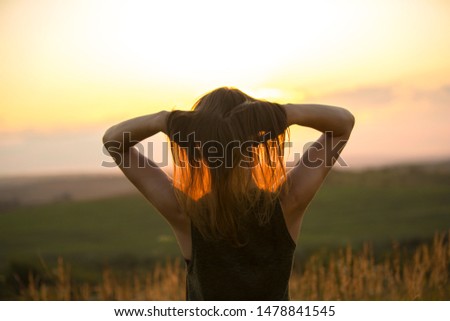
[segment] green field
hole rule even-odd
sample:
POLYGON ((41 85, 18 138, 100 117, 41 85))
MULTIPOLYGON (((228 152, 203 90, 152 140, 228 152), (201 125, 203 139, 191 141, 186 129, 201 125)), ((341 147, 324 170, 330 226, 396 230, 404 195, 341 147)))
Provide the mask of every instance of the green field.
MULTIPOLYGON (((40 260, 53 264, 58 256, 62 256, 73 268, 74 275, 90 278, 106 264, 120 268, 146 266, 159 259, 180 254, 170 228, 145 199, 139 195, 130 195, 115 198, 76 202, 68 201, 36 206, 21 207, 0 213, 0 274, 7 275, 15 266, 40 260)), ((431 239, 435 231, 448 231, 450 227, 450 172, 447 167, 413 166, 403 166, 359 172, 332 172, 307 211, 298 244, 297 253, 302 257, 320 248, 335 248, 350 243, 356 248, 364 242, 371 242, 379 252, 391 247, 392 241, 413 244, 431 239)))

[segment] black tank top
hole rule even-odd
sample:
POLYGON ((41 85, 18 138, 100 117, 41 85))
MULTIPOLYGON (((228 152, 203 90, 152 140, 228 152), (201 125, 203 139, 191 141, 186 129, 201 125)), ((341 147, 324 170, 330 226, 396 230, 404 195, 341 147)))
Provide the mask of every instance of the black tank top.
POLYGON ((186 300, 289 300, 289 280, 292 268, 294 251, 296 246, 289 233, 285 223, 279 200, 277 199, 270 221, 266 224, 261 226, 255 216, 246 223, 246 227, 248 239, 244 246, 237 247, 224 240, 220 241, 206 241, 195 227, 191 226, 192 238, 192 260, 187 261, 186 300))

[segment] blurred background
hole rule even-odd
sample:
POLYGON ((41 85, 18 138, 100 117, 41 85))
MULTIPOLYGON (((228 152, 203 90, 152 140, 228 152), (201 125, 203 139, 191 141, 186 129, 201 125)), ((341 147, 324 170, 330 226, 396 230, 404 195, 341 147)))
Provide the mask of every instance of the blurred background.
MULTIPOLYGON (((111 160, 102 147, 101 138, 106 128, 123 120, 161 110, 188 109, 202 94, 221 86, 234 86, 253 96, 281 103, 322 103, 346 107, 356 116, 356 123, 351 139, 342 155, 343 165, 337 165, 310 207, 298 242, 297 255, 300 261, 320 250, 338 248, 349 244, 356 249, 369 241, 378 256, 391 251, 393 242, 399 242, 409 248, 430 242, 436 232, 450 229, 450 54, 450 2, 445 0, 375 1, 338 0, 292 1, 204 1, 0 0, 0 285, 2 298, 18 298, 31 281, 29 271, 34 271, 44 280, 43 266, 53 266, 59 256, 70 263, 73 279, 96 283, 106 265, 118 270, 145 269, 166 258, 181 257, 176 242, 168 226, 117 169, 101 165, 111 160)), ((319 132, 304 128, 291 128, 290 161, 303 150, 303 146, 319 136, 319 132)), ((152 159, 170 168, 170 157, 164 151, 165 136, 157 135, 146 141, 152 159)))

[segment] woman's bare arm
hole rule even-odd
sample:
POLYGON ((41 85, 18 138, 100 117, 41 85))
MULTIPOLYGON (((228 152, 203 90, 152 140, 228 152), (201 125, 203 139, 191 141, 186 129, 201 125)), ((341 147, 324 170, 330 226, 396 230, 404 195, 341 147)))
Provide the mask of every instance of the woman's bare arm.
POLYGON ((124 174, 135 186, 169 222, 175 228, 180 225, 180 220, 183 217, 179 211, 173 188, 172 182, 169 176, 150 159, 138 151, 135 145, 141 141, 156 134, 161 131, 166 133, 166 123, 169 112, 162 111, 157 113, 143 116, 124 121, 108 129, 103 136, 103 142, 105 147, 108 151, 124 174))
POLYGON ((132 183, 144 196, 162 215, 169 223, 174 231, 184 257, 189 259, 191 254, 190 229, 190 222, 187 216, 181 212, 175 195, 171 178, 150 159, 141 153, 135 146, 137 143, 162 131, 167 135, 167 119, 170 112, 162 111, 161 112, 130 119, 113 126, 106 131, 103 138, 104 145, 119 167, 125 175, 132 183))
POLYGON ((352 130, 355 120, 353 115, 346 109, 339 107, 316 104, 286 104, 284 106, 287 116, 288 126, 293 125, 297 125, 309 127, 316 129, 322 132, 330 131, 333 136, 342 136, 346 135, 349 136, 352 130))
POLYGON ((300 161, 288 174, 285 192, 281 196, 286 219, 291 235, 295 239, 299 231, 303 214, 316 193, 319 189, 330 170, 336 161, 349 138, 354 125, 355 119, 353 115, 347 110, 343 108, 331 106, 314 104, 288 104, 283 106, 286 110, 288 126, 293 125, 298 125, 313 128, 323 133, 304 153, 300 161))
POLYGON ((111 127, 106 131, 103 137, 103 141, 108 151, 120 153, 127 152, 130 147, 143 140, 161 131, 166 133, 166 122, 169 112, 165 111, 160 111, 160 112, 129 119, 111 127))

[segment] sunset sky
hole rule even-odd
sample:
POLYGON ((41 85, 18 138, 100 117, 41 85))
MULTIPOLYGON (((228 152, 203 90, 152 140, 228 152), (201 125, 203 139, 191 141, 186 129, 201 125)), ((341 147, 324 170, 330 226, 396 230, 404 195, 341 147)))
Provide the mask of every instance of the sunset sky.
MULTIPOLYGON (((0 175, 52 173, 86 171, 111 173, 116 170, 101 168, 101 162, 110 160, 102 151, 101 136, 108 127, 122 120, 166 109, 188 109, 203 94, 219 86, 234 86, 256 97, 283 103, 323 103, 346 107, 356 116, 356 126, 343 157, 350 168, 450 158, 450 0, 369 1, 354 0, 268 1, 200 1, 0 0, 0 175)), ((319 135, 314 130, 293 128, 291 134, 294 150, 301 151, 303 145, 319 135)), ((161 135, 155 141, 165 140, 161 135)))

